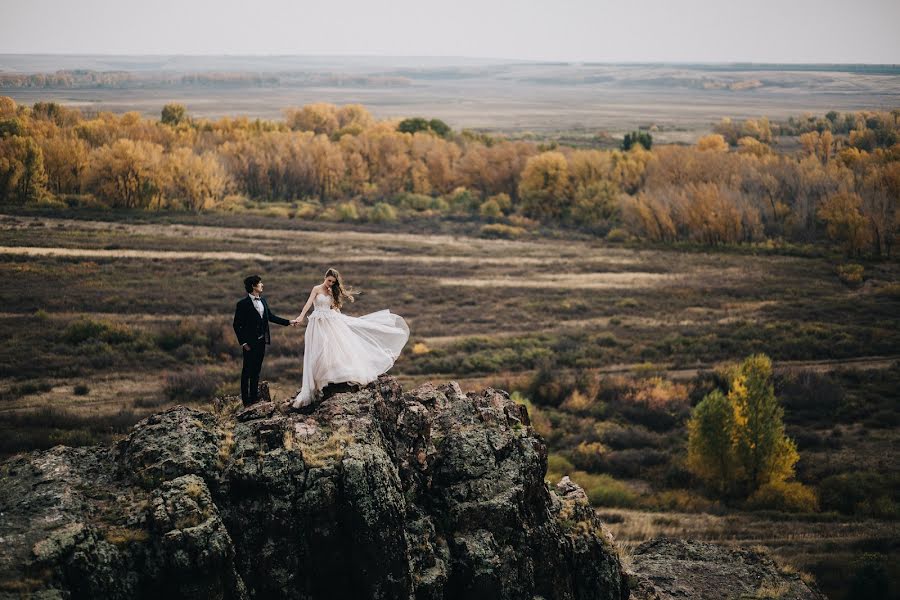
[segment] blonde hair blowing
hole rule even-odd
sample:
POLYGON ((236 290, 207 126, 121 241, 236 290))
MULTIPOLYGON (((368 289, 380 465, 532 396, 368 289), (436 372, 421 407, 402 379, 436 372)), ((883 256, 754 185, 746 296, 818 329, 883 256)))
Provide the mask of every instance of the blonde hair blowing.
POLYGON ((343 306, 344 299, 352 303, 355 300, 354 295, 357 293, 353 290, 344 286, 341 275, 337 269, 329 268, 325 274, 326 278, 330 276, 335 277, 335 283, 331 285, 332 307, 339 309, 343 306))

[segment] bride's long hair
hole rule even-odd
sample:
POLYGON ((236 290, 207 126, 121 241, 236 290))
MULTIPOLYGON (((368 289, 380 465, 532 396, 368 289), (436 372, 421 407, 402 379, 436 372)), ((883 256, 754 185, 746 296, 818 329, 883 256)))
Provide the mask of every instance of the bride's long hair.
POLYGON ((354 297, 357 292, 344 286, 342 278, 338 270, 330 267, 325 274, 325 279, 330 276, 335 278, 335 283, 331 285, 332 307, 339 309, 342 307, 344 300, 352 302, 356 299, 354 297))

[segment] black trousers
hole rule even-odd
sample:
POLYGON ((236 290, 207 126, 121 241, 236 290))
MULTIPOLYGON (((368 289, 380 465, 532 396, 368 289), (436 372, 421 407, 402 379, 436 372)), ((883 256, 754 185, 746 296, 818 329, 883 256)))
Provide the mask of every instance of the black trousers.
POLYGON ((243 350, 243 365, 241 377, 241 394, 243 406, 247 406, 254 403, 258 400, 258 390, 259 378, 265 354, 266 344, 264 339, 259 339, 249 344, 250 350, 243 350))

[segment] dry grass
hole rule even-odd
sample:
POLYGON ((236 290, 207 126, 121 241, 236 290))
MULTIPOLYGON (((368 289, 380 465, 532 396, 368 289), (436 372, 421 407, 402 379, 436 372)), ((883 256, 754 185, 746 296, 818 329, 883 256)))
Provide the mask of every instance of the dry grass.
POLYGON ((300 441, 295 438, 296 446, 306 464, 311 467, 322 467, 342 459, 346 448, 356 440, 347 429, 342 427, 330 433, 328 437, 323 440, 315 441, 300 441))

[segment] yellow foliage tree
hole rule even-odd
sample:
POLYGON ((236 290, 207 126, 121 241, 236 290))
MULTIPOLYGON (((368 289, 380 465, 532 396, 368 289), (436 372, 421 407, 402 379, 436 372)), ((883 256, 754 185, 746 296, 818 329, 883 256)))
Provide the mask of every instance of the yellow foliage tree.
POLYGON ((829 238, 837 242, 842 243, 848 254, 859 254, 864 246, 868 241, 868 231, 866 219, 861 213, 862 199, 857 193, 840 193, 830 197, 819 206, 818 213, 819 217, 826 222, 826 230, 829 238))
POLYGON ((568 172, 568 164, 566 158, 561 152, 549 151, 533 157, 528 160, 522 173, 519 189, 523 212, 526 216, 539 219, 557 219, 567 212, 571 202, 568 172))
POLYGON ((155 199, 160 206, 166 184, 164 171, 161 167, 162 157, 162 147, 152 143, 127 139, 119 139, 110 146, 104 146, 91 153, 88 181, 90 189, 113 206, 127 208, 149 208, 155 199))
POLYGON ((794 466, 799 458, 795 444, 784 433, 783 410, 775 396, 772 380, 772 363, 766 355, 755 355, 748 358, 738 367, 728 370, 729 388, 727 395, 717 390, 707 395, 695 409, 688 424, 688 466, 695 474, 721 493, 739 493, 747 497, 763 486, 786 481, 794 475, 794 466))
POLYGON ((727 152, 729 148, 729 145, 723 135, 719 134, 709 134, 698 139, 696 146, 698 150, 702 151, 723 152, 727 152))

